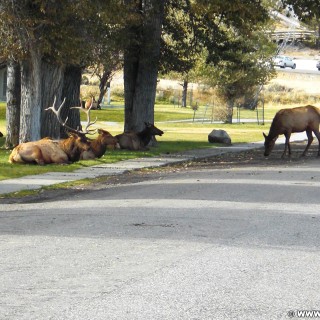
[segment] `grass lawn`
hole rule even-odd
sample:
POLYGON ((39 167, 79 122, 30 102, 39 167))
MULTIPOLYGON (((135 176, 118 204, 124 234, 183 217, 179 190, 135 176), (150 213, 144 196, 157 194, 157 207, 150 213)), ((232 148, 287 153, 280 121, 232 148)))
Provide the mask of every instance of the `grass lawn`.
MULTIPOLYGON (((103 163, 110 163, 132 158, 172 153, 192 149, 214 147, 214 145, 208 143, 208 134, 214 129, 223 129, 227 131, 231 138, 233 143, 241 143, 259 141, 263 139, 262 134, 263 131, 267 133, 271 122, 266 122, 265 125, 254 123, 238 123, 234 124, 212 123, 197 121, 192 121, 195 112, 189 108, 178 108, 171 105, 156 105, 155 110, 155 124, 166 133, 161 137, 156 137, 159 143, 157 147, 145 152, 137 152, 121 150, 109 151, 100 159, 87 161, 82 161, 69 165, 49 165, 43 166, 22 164, 22 165, 8 163, 8 158, 11 151, 0 147, 0 180, 13 178, 30 175, 56 171, 72 171, 76 169, 103 163), (173 122, 173 121, 190 120, 187 122, 173 122)), ((113 134, 121 133, 123 129, 124 110, 122 106, 91 111, 93 120, 96 116, 98 120, 95 126, 109 131, 113 134)), ((0 131, 5 133, 5 106, 2 102, 0 105, 0 131)), ((247 118, 256 119, 256 111, 243 110, 241 113, 241 118, 247 118)), ((195 119, 202 120, 204 113, 204 106, 196 112, 195 119)), ((0 146, 4 146, 4 136, 0 140, 0 146)), ((270 112, 271 120, 275 112, 270 112)), ((85 121, 85 114, 81 115, 83 121, 85 121)), ((266 112, 266 121, 268 113, 266 112)))

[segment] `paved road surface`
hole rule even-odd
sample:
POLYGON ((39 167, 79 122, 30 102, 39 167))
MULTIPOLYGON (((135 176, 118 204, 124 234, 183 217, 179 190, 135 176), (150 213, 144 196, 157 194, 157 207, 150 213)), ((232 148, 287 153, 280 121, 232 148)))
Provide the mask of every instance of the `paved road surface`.
POLYGON ((320 177, 319 159, 304 164, 255 167, 212 169, 173 173, 142 182, 117 185, 51 202, 1 205, 0 244, 1 255, 0 292, 0 319, 12 320, 51 319, 71 320, 76 319, 140 319, 287 319, 288 311, 320 309, 319 277, 320 213, 319 197, 320 177))

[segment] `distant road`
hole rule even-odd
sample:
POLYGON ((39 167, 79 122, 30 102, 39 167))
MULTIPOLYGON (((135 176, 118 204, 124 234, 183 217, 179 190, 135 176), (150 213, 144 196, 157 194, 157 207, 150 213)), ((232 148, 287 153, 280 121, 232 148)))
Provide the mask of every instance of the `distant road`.
POLYGON ((283 68, 276 67, 276 70, 281 71, 297 73, 301 73, 316 74, 320 75, 320 70, 319 72, 316 66, 318 60, 311 60, 301 59, 298 59, 294 60, 296 64, 296 69, 286 68, 283 69, 283 68))

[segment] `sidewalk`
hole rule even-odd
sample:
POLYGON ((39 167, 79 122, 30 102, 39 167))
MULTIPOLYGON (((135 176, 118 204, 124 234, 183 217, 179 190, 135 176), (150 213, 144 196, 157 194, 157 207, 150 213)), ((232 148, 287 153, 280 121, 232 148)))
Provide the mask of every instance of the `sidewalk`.
MULTIPOLYGON (((192 150, 179 153, 149 158, 140 158, 122 161, 111 164, 105 164, 79 169, 72 172, 50 172, 43 174, 26 176, 19 178, 0 181, 0 194, 4 194, 26 190, 35 190, 47 186, 67 182, 90 178, 94 178, 102 176, 118 175, 128 171, 145 168, 157 167, 169 165, 196 159, 200 159, 219 155, 231 152, 239 152, 263 147, 263 141, 245 144, 240 144, 232 146, 220 147, 216 147, 192 150)), ((306 135, 304 132, 293 134, 290 141, 301 141, 306 139, 306 135)), ((281 137, 277 140, 277 144, 284 143, 284 137, 281 137)))

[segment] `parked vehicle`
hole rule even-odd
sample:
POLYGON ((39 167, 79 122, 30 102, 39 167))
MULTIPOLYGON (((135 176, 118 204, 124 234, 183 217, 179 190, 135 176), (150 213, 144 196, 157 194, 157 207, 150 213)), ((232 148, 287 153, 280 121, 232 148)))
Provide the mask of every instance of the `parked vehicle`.
POLYGON ((318 61, 316 65, 316 67, 320 72, 320 61, 318 61))
POLYGON ((296 64, 292 58, 285 56, 276 56, 273 61, 274 65, 275 66, 279 66, 277 67, 284 68, 289 67, 293 69, 297 68, 296 67, 296 64))

